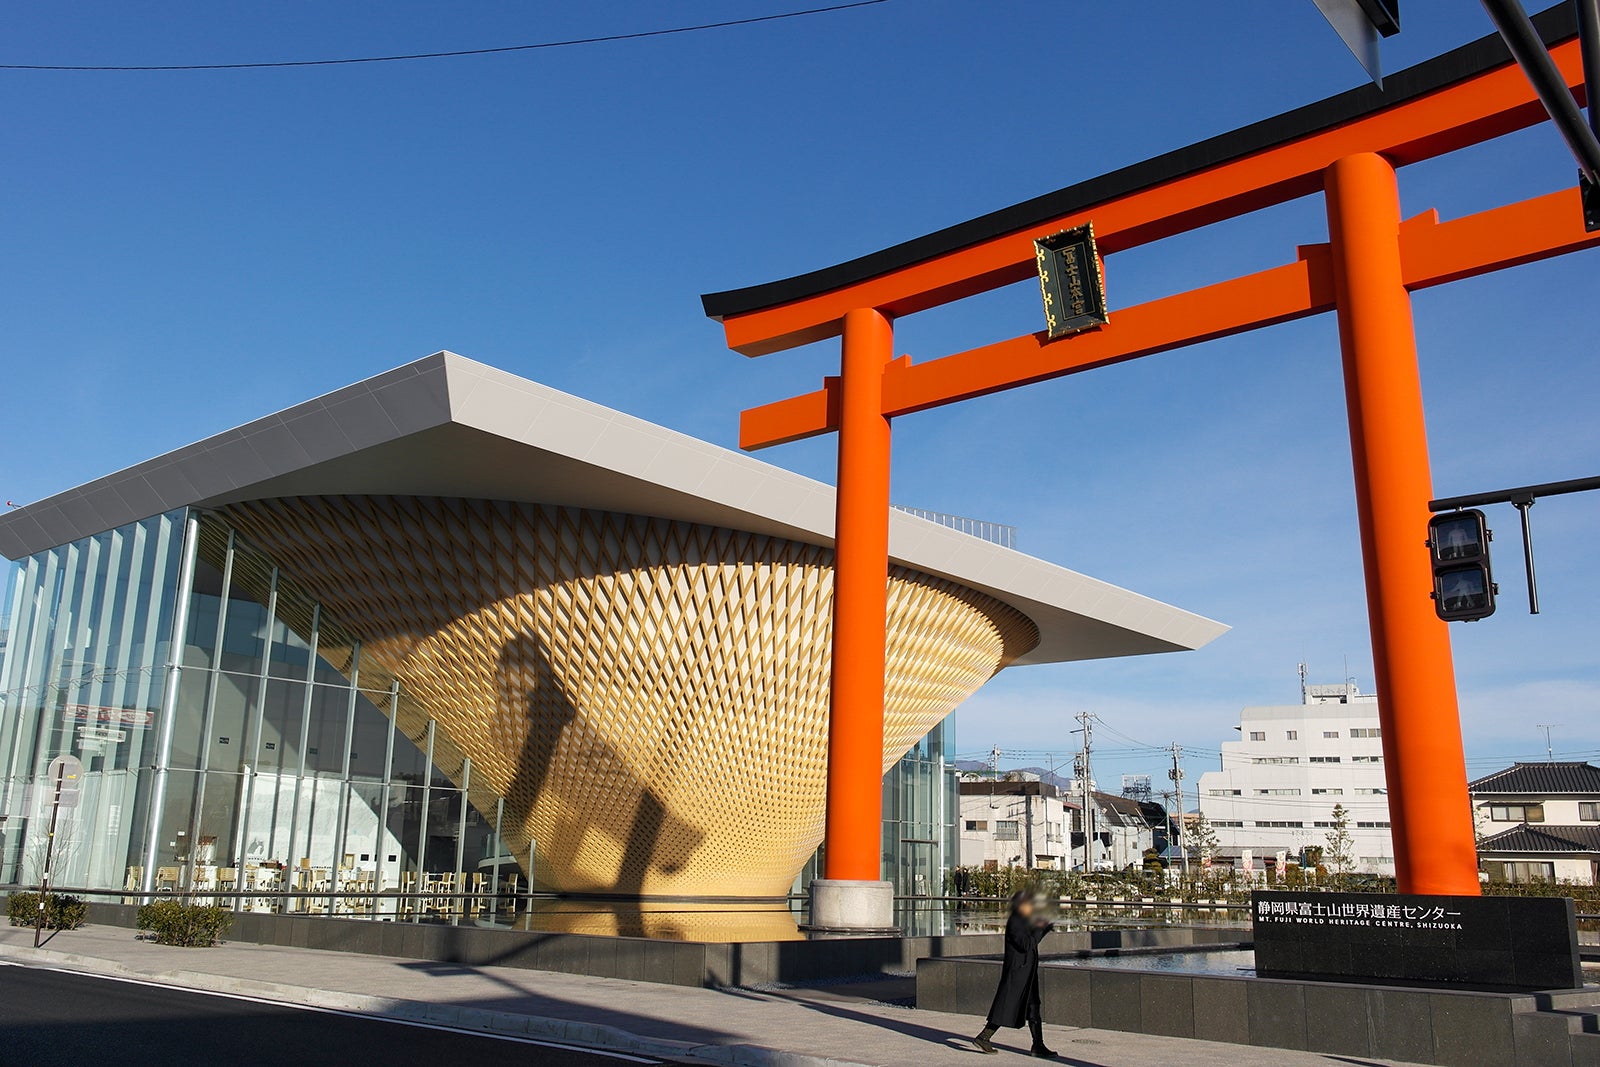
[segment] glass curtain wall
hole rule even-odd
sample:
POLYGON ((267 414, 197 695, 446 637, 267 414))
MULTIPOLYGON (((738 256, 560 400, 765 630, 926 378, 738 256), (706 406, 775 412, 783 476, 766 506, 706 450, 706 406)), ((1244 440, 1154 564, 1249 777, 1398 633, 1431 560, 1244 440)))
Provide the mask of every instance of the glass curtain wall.
MULTIPOLYGON (((13 575, 0 675, 0 885, 37 882, 49 810, 44 774, 55 755, 76 755, 87 770, 82 803, 61 815, 54 870, 57 884, 93 889, 238 892, 241 906, 256 906, 249 893, 438 893, 488 891, 495 884, 483 859, 493 829, 465 799, 472 769, 395 679, 361 658, 361 641, 214 514, 173 512, 22 560, 13 575)), ((286 905, 313 912, 384 910, 386 905, 331 897, 301 897, 286 905)), ((492 870, 509 875, 518 869, 510 860, 492 870)), ((388 912, 409 908, 391 897, 388 912)), ((264 894, 260 906, 285 906, 264 894)))
POLYGON ((955 817, 960 808, 955 798, 958 787, 955 768, 947 760, 952 730, 948 717, 917 743, 885 774, 883 792, 884 828, 883 840, 885 877, 895 883, 897 894, 904 896, 942 896, 949 859, 956 854, 949 844, 956 831, 955 817))
MULTIPOLYGON (((959 793, 958 770, 950 760, 954 742, 953 720, 947 717, 890 768, 883 780, 882 877, 894 883, 897 897, 941 896, 949 868, 959 855, 959 793)), ((823 847, 819 847, 799 874, 791 892, 804 895, 812 881, 823 876, 823 847)))
POLYGON ((185 541, 184 514, 172 512, 103 533, 24 560, 13 570, 4 657, 0 668, 0 883, 35 883, 41 874, 51 798, 46 775, 52 759, 65 754, 79 757, 86 772, 78 801, 59 821, 53 862, 58 883, 123 886, 128 859, 142 851, 153 764, 158 754, 158 725, 172 657, 172 640, 185 541))

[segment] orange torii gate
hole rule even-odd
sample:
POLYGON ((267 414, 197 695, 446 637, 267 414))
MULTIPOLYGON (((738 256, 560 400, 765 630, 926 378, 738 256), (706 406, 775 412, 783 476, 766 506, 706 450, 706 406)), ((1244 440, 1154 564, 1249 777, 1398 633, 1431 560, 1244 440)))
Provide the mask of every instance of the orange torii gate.
MULTIPOLYGON (((729 347, 748 356, 766 355, 829 337, 842 336, 841 372, 816 391, 742 412, 741 447, 753 449, 839 431, 833 662, 825 878, 864 883, 880 878, 881 776, 891 420, 898 416, 1328 311, 1337 312, 1399 889, 1411 893, 1478 894, 1477 864, 1448 629, 1434 614, 1426 536, 1432 487, 1409 293, 1600 244, 1600 233, 1586 232, 1580 192, 1573 188, 1445 222, 1432 211, 1402 220, 1394 170, 1540 123, 1546 113, 1498 38, 1490 36, 1390 77, 1383 91, 1368 86, 844 264, 777 282, 703 297, 707 314, 723 323, 729 347), (1036 240, 1091 221, 1102 253, 1111 254, 1319 191, 1325 196, 1330 241, 1299 247, 1293 262, 1113 312, 1107 325, 1057 340, 1037 332, 921 363, 893 355, 892 320, 1034 276, 1036 240)), ((1565 5, 1534 20, 1569 86, 1583 93, 1575 18, 1565 5)))

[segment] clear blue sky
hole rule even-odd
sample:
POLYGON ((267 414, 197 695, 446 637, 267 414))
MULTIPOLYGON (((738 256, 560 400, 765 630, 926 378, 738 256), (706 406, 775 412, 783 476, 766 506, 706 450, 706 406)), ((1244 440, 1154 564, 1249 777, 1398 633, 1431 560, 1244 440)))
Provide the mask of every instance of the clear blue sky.
MULTIPOLYGON (((181 74, 0 73, 0 319, 7 343, 0 441, 0 499, 29 501, 444 347, 724 445, 734 445, 738 409, 806 389, 837 364, 832 345, 751 361, 727 352, 697 296, 830 264, 1343 90, 1364 77, 1308 0, 1265 0, 1229 5, 991 0, 898 0, 869 9, 755 27, 585 48, 391 65, 181 74)), ((1024 550, 1231 623, 1235 630, 1201 653, 1006 672, 957 715, 960 749, 1066 750, 1072 714, 1087 706, 1129 737, 1211 751, 1231 736, 1240 705, 1294 700, 1301 658, 1319 681, 1372 680, 1334 323, 1322 317, 899 421, 895 499, 1019 525, 1024 550)), ((1416 301, 1437 491, 1448 494, 1600 472, 1595 251, 1421 294, 1416 301)), ((769 0, 592 4, 371 2, 135 5, 21 5, 8 14, 0 62, 158 63, 246 61, 470 48, 638 30, 805 7, 769 0)), ((1504 607, 1493 620, 1453 630, 1472 770, 1544 751, 1535 723, 1554 723, 1557 751, 1600 754, 1593 537, 1600 497, 1570 497, 1535 507, 1545 614, 1524 614, 1512 509, 1495 510, 1504 607)), ((1112 308, 1289 259, 1295 245, 1326 238, 1321 203, 1314 198, 1109 260, 1112 308)), ((1572 183, 1575 167, 1548 125, 1402 174, 1404 209, 1459 214, 1572 183)), ((1022 285, 901 323, 899 345, 922 360, 1039 327, 1037 287, 1022 285)), ((1490 31, 1478 4, 1407 0, 1404 33, 1385 47, 1394 70, 1490 31)), ((831 481, 830 441, 773 449, 764 458, 831 481)), ((1159 765, 1107 736, 1101 778, 1159 765)))

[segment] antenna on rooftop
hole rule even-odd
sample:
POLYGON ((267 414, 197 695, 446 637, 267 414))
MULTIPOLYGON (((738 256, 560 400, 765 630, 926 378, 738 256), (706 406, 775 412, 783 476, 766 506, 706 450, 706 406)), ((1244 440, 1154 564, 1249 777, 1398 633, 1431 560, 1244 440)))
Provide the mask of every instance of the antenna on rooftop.
POLYGON ((1554 762, 1553 757, 1553 746, 1551 740, 1551 733, 1553 729, 1558 728, 1564 724, 1536 724, 1536 729, 1542 730, 1545 734, 1547 747, 1547 761, 1554 762))

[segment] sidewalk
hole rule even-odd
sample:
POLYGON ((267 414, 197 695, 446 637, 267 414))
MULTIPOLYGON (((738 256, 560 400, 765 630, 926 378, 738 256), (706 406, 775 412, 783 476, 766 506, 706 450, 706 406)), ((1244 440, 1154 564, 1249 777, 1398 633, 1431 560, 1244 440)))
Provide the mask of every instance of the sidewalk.
MULTIPOLYGON (((533 1035, 576 1043, 745 1067, 829 1067, 837 1064, 932 1067, 1017 1062, 1014 1057, 983 1061, 959 1042, 982 1026, 977 1018, 916 1010, 875 1001, 873 995, 910 995, 909 982, 769 990, 707 990, 508 968, 466 966, 284 947, 234 943, 207 950, 168 948, 134 940, 133 930, 95 925, 58 934, 39 952, 31 948, 32 929, 0 928, 0 962, 28 963, 307 1005, 438 1022, 465 1028, 533 1035)), ((1192 1067, 1348 1067, 1348 1058, 1084 1029, 1048 1027, 1047 1040, 1071 1067, 1138 1067, 1179 1062, 1192 1067)), ((1002 1047, 1026 1051, 1027 1031, 1002 1031, 1002 1047)))

